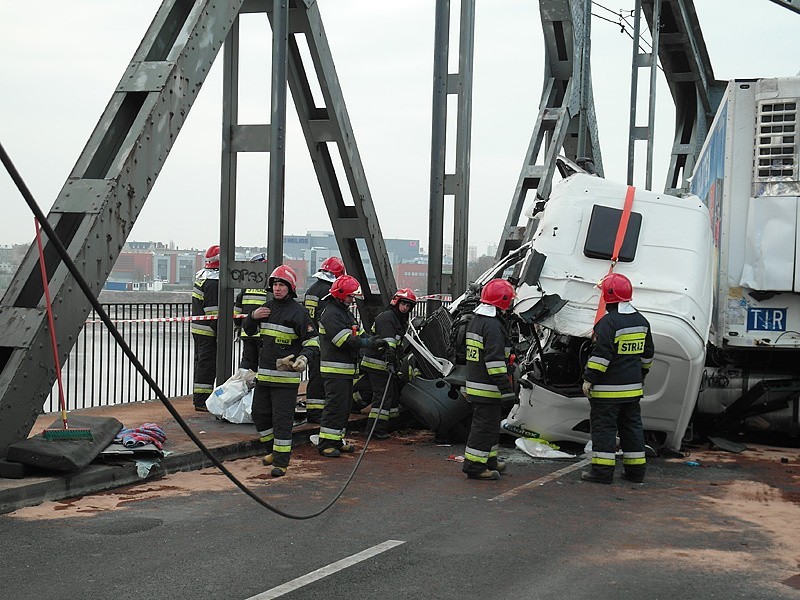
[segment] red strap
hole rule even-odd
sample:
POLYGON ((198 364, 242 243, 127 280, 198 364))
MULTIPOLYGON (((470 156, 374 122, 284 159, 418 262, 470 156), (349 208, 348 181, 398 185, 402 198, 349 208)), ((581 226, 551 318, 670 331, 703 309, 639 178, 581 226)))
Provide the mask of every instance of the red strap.
MULTIPOLYGON (((635 194, 635 187, 628 185, 623 210, 616 234, 612 256, 612 261, 607 275, 611 274, 617 262, 626 233, 629 221, 632 206, 635 194)), ((594 321, 595 325, 605 313, 605 302, 601 292, 599 302, 594 321)))

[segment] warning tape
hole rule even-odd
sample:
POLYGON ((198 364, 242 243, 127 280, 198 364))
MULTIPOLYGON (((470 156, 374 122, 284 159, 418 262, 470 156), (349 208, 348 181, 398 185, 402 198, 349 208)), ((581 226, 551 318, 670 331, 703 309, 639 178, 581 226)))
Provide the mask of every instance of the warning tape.
POLYGON ((452 301, 452 296, 448 294, 431 294, 429 295, 420 296, 416 299, 421 300, 433 300, 448 301, 452 301))
MULTIPOLYGON (((158 323, 203 321, 218 320, 218 315, 202 315, 198 316, 172 317, 167 317, 143 319, 125 319, 117 320, 111 319, 112 323, 118 324, 131 323, 158 323)), ((452 301, 452 296, 448 294, 431 294, 431 295, 418 296, 417 300, 427 300, 452 301)), ((86 321, 86 324, 103 323, 101 319, 91 319, 86 321)), ((241 319, 246 317, 246 314, 236 314, 231 317, 234 319, 241 319)))
MULTIPOLYGON (((218 315, 201 315, 199 316, 171 317, 140 319, 133 319, 111 320, 114 324, 125 323, 141 323, 164 322, 180 322, 203 321, 218 320, 218 315)), ((246 317, 246 314, 237 314, 232 316, 233 319, 241 319, 246 317)), ((98 319, 91 320, 87 320, 86 323, 102 323, 102 320, 98 319)))

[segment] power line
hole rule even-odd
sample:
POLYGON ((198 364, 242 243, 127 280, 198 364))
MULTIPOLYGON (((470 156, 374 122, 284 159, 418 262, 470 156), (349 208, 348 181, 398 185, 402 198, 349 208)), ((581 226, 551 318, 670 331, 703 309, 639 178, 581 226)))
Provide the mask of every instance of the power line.
MULTIPOLYGON (((613 14, 617 15, 619 21, 614 21, 596 13, 591 13, 591 16, 618 26, 620 27, 620 32, 626 34, 633 42, 633 35, 629 29, 633 29, 632 25, 627 20, 631 16, 625 17, 620 10, 620 12, 616 12, 596 2, 591 3, 613 14)), ((644 53, 652 53, 652 44, 648 42, 640 33, 638 49, 644 53)), ((656 67, 663 72, 663 68, 657 62, 656 67)))

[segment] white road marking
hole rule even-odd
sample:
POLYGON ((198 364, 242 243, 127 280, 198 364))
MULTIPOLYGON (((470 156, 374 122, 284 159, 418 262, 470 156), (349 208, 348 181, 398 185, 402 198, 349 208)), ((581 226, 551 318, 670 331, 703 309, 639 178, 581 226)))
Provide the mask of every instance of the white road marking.
POLYGON ((288 582, 249 598, 248 600, 268 600, 277 598, 353 565, 391 549, 404 543, 405 541, 391 540, 382 543, 304 575, 288 582))
POLYGON ((581 461, 520 486, 512 489, 496 497, 490 499, 489 501, 497 501, 501 502, 507 500, 512 497, 525 490, 543 485, 562 476, 591 464, 591 458, 587 458, 581 461))

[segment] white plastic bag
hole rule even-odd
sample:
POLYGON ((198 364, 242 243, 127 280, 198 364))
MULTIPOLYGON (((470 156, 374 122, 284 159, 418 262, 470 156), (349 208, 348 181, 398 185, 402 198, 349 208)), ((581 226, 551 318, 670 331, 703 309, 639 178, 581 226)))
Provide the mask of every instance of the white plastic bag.
POLYGON ((254 391, 252 388, 243 398, 227 407, 222 414, 222 419, 232 423, 253 423, 252 418, 252 404, 254 391))
POLYGON ((575 458, 575 455, 566 453, 553 448, 548 442, 537 438, 516 438, 515 445, 518 449, 535 458, 564 459, 568 459, 575 458))
POLYGON ((252 371, 248 369, 240 369, 226 381, 215 389, 206 401, 206 406, 211 414, 218 416, 222 416, 226 408, 242 399, 247 393, 252 386, 256 374, 252 371))

